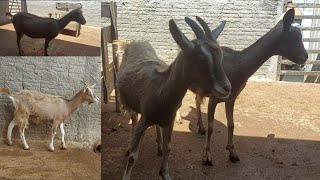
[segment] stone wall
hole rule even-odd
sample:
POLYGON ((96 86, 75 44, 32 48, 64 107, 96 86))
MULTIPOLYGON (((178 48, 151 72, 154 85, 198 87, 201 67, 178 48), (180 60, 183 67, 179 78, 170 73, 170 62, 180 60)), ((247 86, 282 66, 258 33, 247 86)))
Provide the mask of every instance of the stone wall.
MULTIPOLYGON (((56 95, 68 98, 72 98, 84 85, 80 82, 82 80, 90 84, 97 83, 97 84, 94 90, 97 96, 101 97, 100 75, 99 71, 101 66, 101 62, 100 57, 0 57, 0 87, 8 87, 14 93, 23 89, 34 90, 49 94, 56 95)), ((80 145, 87 146, 93 144, 96 139, 100 138, 101 127, 100 104, 93 104, 89 106, 85 103, 77 110, 72 114, 66 127, 66 139, 70 142, 76 142, 80 145)), ((13 106, 11 101, 6 95, 0 95, 0 138, 5 138, 9 122, 13 119, 13 106)), ((41 125, 37 126, 30 124, 30 125, 26 132, 27 140, 45 140, 47 141, 50 136, 50 126, 41 125)), ((14 134, 16 139, 19 139, 18 130, 14 128, 14 134)))

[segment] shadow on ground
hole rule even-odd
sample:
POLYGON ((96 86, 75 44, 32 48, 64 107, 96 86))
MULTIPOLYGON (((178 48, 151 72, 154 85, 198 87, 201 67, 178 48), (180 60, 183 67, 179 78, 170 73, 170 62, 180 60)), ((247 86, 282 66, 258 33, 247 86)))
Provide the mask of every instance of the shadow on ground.
MULTIPOLYGON (((100 44, 100 31, 96 31, 89 32, 83 32, 78 38, 70 36, 62 35, 57 36, 66 39, 71 39, 69 40, 64 40, 57 38, 53 39, 49 44, 48 52, 49 56, 100 56, 100 45, 95 44, 100 44), (93 43, 89 41, 99 41, 93 43), (87 38, 86 34, 90 34, 87 38)), ((1 41, 0 46, 0 56, 19 56, 15 30, 10 29, 10 30, 3 28, 2 29, 0 25, 0 37, 1 41)), ((23 49, 25 56, 43 56, 44 50, 45 39, 34 39, 27 37, 25 34, 21 40, 22 51, 23 49)), ((9 26, 8 24, 4 26, 9 26)))
MULTIPOLYGON (((182 114, 183 118, 183 124, 179 125, 175 124, 174 131, 172 137, 172 146, 169 158, 169 167, 172 179, 200 179, 245 180, 250 179, 254 180, 259 179, 318 179, 320 176, 320 142, 317 133, 310 129, 298 130, 306 125, 295 128, 294 125, 287 123, 285 115, 291 116, 288 112, 293 108, 298 111, 297 107, 306 105, 300 103, 300 97, 293 100, 282 96, 278 101, 271 98, 276 98, 273 94, 279 93, 276 89, 272 94, 270 91, 266 94, 260 94, 263 89, 267 90, 268 88, 275 89, 278 85, 271 87, 267 84, 253 85, 249 83, 248 88, 244 94, 247 98, 240 98, 236 107, 235 116, 235 136, 234 138, 235 146, 241 161, 237 163, 233 163, 228 160, 228 153, 225 149, 227 141, 227 131, 223 105, 218 106, 214 124, 214 128, 212 148, 212 153, 214 162, 214 166, 205 166, 201 165, 202 151, 205 141, 205 137, 197 134, 196 112, 193 104, 194 98, 193 94, 188 93, 183 102, 182 114), (284 115, 273 113, 267 115, 263 113, 273 110, 280 110, 276 107, 270 108, 274 105, 264 101, 265 96, 272 96, 268 99, 278 105, 284 105, 291 102, 291 105, 287 105, 281 109, 284 115), (251 97, 255 95, 260 97, 255 99, 251 97), (256 111, 255 115, 249 111, 256 111), (258 87, 261 91, 255 91, 258 87), (263 112, 259 109, 266 109, 263 112), (255 94, 251 92, 258 92, 255 94), (289 130, 286 129, 287 125, 289 130)), ((121 179, 126 165, 127 159, 124 155, 131 136, 131 128, 128 123, 130 119, 128 113, 119 114, 114 112, 114 103, 110 102, 102 115, 102 179, 121 179)), ((138 160, 134 167, 131 179, 160 179, 159 172, 161 161, 161 157, 157 157, 157 145, 155 141, 155 128, 151 127, 147 131, 142 142, 138 160)), ((293 117, 289 120, 296 121, 300 121, 303 116, 293 117)), ((293 86, 283 85, 281 86, 288 86, 288 91, 284 91, 290 96, 289 90, 293 86)), ((206 113, 203 113, 204 124, 206 128, 206 113)), ((302 102, 304 94, 313 92, 307 92, 303 93, 300 88, 302 102)), ((309 120, 315 118, 311 115, 315 115, 312 110, 309 120)), ((205 104, 201 112, 206 112, 205 104)), ((306 89, 311 88, 306 84, 306 89)), ((296 90, 291 90, 293 94, 296 90)), ((283 88, 278 90, 282 92, 283 88)))

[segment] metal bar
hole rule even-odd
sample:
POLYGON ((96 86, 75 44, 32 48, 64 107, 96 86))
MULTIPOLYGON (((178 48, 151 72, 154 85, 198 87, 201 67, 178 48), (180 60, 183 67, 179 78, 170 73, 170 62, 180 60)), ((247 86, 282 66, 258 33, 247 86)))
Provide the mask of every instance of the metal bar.
MULTIPOLYGON (((319 60, 315 61, 308 60, 303 64, 311 64, 320 65, 320 61, 319 60)), ((297 64, 289 60, 283 60, 282 59, 281 64, 286 64, 288 65, 297 64)))
POLYGON ((307 51, 306 49, 307 53, 311 53, 318 54, 320 53, 320 50, 312 49, 308 50, 307 51))
POLYGON ((320 19, 320 15, 295 15, 295 19, 320 19))
POLYGON ((305 42, 320 42, 320 38, 303 38, 302 41, 305 42))
POLYGON ((281 72, 277 72, 281 75, 290 75, 288 76, 293 75, 320 75, 320 71, 279 71, 281 72))
POLYGON ((288 6, 286 7, 291 8, 320 8, 320 4, 312 3, 290 3, 286 5, 288 6))
POLYGON ((299 27, 299 29, 306 31, 319 31, 320 29, 320 27, 299 27))

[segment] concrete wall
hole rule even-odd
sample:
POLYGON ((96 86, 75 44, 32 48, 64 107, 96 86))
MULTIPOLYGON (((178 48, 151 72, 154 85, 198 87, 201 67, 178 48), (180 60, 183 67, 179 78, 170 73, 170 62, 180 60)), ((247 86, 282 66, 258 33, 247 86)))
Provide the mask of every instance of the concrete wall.
MULTIPOLYGON (((84 86, 80 81, 82 80, 89 83, 98 83, 94 90, 97 96, 101 97, 100 75, 99 71, 101 66, 101 62, 100 57, 0 57, 0 87, 9 87, 13 93, 22 90, 23 88, 30 90, 36 90, 44 93, 71 98, 84 86)), ((72 142, 77 142, 82 145, 87 146, 92 145, 96 139, 100 138, 101 125, 100 104, 97 104, 89 106, 86 103, 73 113, 65 129, 66 131, 66 138, 69 144, 72 142)), ((13 107, 11 100, 4 95, 0 95, 0 139, 6 137, 7 128, 9 123, 12 119, 13 107)), ((31 124, 26 132, 27 140, 43 140, 47 141, 50 136, 50 126, 41 125, 37 126, 31 124)), ((18 130, 14 128, 14 134, 16 139, 19 139, 18 130)), ((16 142, 20 143, 20 140, 16 142)))
POLYGON ((54 18, 55 11, 56 12, 60 13, 64 11, 57 11, 56 8, 56 2, 61 2, 80 3, 84 6, 82 8, 83 12, 83 15, 87 21, 86 25, 91 26, 100 27, 101 21, 101 1, 99 0, 84 1, 72 0, 66 1, 68 0, 50 0, 46 1, 32 0, 27 0, 27 4, 28 12, 39 16, 48 17, 48 13, 52 13, 54 18))
MULTIPOLYGON (((159 57, 169 63, 174 59, 178 51, 177 45, 174 42, 169 32, 168 23, 171 18, 175 19, 180 29, 190 37, 192 37, 191 30, 186 24, 183 19, 185 16, 194 17, 197 15, 205 19, 211 28, 216 27, 221 20, 228 20, 225 29, 218 40, 221 45, 228 46, 240 50, 255 42, 259 38, 273 27, 277 18, 282 12, 282 0, 192 0, 186 0, 182 1, 170 0, 135 0, 131 1, 125 0, 117 0, 118 12, 118 22, 119 38, 130 40, 144 39, 150 41, 156 50, 159 57)), ((275 80, 275 75, 277 63, 276 58, 272 58, 263 65, 252 79, 263 80, 275 80)))

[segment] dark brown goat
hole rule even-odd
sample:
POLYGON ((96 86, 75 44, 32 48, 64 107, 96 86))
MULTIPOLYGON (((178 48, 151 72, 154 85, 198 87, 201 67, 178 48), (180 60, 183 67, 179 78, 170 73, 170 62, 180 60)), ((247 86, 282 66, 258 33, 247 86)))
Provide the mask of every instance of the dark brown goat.
POLYGON ((170 20, 169 25, 171 34, 175 41, 181 49, 181 51, 176 58, 173 63, 169 66, 158 58, 152 46, 147 42, 133 42, 126 45, 122 63, 118 73, 117 85, 118 85, 122 102, 124 106, 130 113, 133 123, 133 136, 131 140, 130 149, 127 166, 123 178, 125 180, 129 180, 134 163, 137 159, 139 145, 146 129, 152 125, 159 125, 162 131, 163 149, 163 159, 159 173, 163 179, 170 180, 168 168, 168 157, 170 149, 170 144, 174 121, 177 109, 181 106, 182 99, 190 86, 199 87, 207 92, 211 92, 222 98, 229 96, 231 89, 230 83, 226 77, 221 65, 221 60, 222 56, 220 47, 215 40, 219 35, 224 27, 220 26, 213 31, 204 33, 200 26, 190 19, 186 17, 186 21, 193 22, 189 24, 197 35, 197 40, 189 41, 183 33, 181 33, 174 21, 170 20), (137 124, 137 114, 140 113, 141 117, 137 124))
POLYGON ((274 55, 281 55, 298 64, 302 64, 307 60, 308 55, 303 45, 301 31, 296 27, 291 26, 294 19, 294 9, 290 9, 284 16, 282 21, 278 22, 278 24, 253 44, 247 48, 241 51, 236 51, 227 47, 221 47, 223 52, 223 58, 222 62, 224 70, 232 86, 231 95, 226 99, 222 99, 213 94, 208 95, 198 91, 198 87, 193 87, 189 88, 196 94, 196 104, 198 119, 199 133, 204 135, 205 131, 202 122, 200 105, 203 97, 209 96, 208 111, 208 129, 207 138, 202 161, 203 165, 212 165, 211 152, 210 154, 211 138, 213 130, 213 123, 215 110, 218 103, 225 102, 225 106, 228 130, 228 143, 226 148, 229 152, 229 157, 230 161, 235 162, 239 161, 239 159, 234 148, 233 138, 234 126, 233 114, 236 97, 239 95, 244 88, 248 79, 255 73, 264 62, 274 55))
POLYGON ((16 32, 17 38, 17 43, 19 51, 19 56, 24 54, 21 48, 20 41, 24 34, 32 38, 45 38, 44 56, 48 56, 47 50, 49 42, 57 36, 60 32, 62 30, 66 27, 69 22, 75 21, 83 25, 86 21, 82 14, 81 8, 72 11, 60 19, 57 20, 52 18, 47 18, 41 17, 28 13, 24 12, 20 12, 14 15, 9 14, 11 13, 6 13, 7 16, 11 16, 14 27, 16 32))

